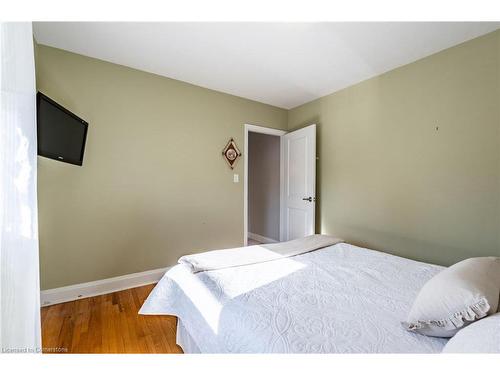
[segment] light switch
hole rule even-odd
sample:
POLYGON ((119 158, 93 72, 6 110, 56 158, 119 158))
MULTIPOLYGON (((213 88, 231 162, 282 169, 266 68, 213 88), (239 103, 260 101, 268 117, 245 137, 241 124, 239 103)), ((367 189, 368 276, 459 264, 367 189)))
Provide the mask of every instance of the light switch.
POLYGON ((238 183, 239 181, 239 176, 238 174, 234 174, 233 177, 233 181, 234 183, 238 183))

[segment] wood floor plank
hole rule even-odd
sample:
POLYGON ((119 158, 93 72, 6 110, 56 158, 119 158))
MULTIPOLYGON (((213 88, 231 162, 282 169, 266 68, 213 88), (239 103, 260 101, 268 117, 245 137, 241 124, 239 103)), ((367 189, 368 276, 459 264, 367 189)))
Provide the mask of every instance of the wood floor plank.
POLYGON ((51 348, 62 348, 61 352, 76 353, 182 353, 182 349, 176 344, 176 318, 172 316, 146 316, 137 314, 140 308, 154 286, 153 284, 136 288, 45 307, 42 308, 42 343, 46 353, 54 352, 51 348))

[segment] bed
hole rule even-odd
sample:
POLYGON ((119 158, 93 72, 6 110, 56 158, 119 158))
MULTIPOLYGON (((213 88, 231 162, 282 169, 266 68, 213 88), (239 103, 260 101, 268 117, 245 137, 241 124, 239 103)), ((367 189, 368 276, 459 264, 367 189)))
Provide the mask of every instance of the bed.
POLYGON ((290 257, 259 263, 195 273, 185 264, 178 264, 167 272, 153 290, 140 310, 141 314, 156 314, 174 315, 178 317, 177 341, 186 353, 440 353, 448 339, 425 336, 406 331, 401 325, 421 287, 444 267, 419 262, 343 243, 338 244, 290 257))

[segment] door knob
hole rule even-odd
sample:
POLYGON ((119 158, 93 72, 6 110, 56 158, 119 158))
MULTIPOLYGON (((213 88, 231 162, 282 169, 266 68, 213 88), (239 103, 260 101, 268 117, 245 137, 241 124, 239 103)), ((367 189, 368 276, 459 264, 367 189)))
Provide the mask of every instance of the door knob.
POLYGON ((313 198, 312 197, 308 197, 306 198, 302 198, 302 200, 310 202, 314 201, 313 200, 313 198))

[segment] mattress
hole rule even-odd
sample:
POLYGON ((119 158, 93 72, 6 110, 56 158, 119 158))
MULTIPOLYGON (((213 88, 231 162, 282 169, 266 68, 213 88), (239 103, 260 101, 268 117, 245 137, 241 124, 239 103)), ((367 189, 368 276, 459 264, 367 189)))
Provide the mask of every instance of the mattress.
POLYGON ((197 351, 203 353, 440 353, 448 339, 428 337, 407 331, 401 326, 421 286, 444 268, 342 243, 297 256, 268 262, 213 271, 194 273, 185 265, 176 265, 167 272, 153 290, 138 313, 174 315, 180 319, 184 336, 197 351))

